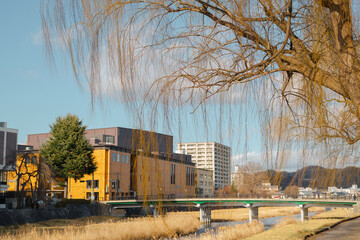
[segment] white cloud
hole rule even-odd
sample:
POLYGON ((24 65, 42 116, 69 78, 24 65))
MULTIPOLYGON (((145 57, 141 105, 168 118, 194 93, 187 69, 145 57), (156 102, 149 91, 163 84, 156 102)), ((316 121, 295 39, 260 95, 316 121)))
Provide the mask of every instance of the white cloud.
POLYGON ((32 34, 31 37, 33 45, 37 46, 38 45, 42 45, 43 43, 43 39, 42 32, 41 30, 37 32, 32 34))
POLYGON ((319 160, 314 160, 311 162, 307 162, 302 159, 304 159, 302 151, 294 150, 290 151, 285 151, 279 152, 270 152, 267 154, 264 152, 250 152, 243 154, 233 155, 232 158, 233 165, 245 165, 250 162, 255 162, 260 163, 263 167, 265 169, 283 170, 290 171, 294 171, 305 166, 312 165, 318 165, 320 164, 319 160))

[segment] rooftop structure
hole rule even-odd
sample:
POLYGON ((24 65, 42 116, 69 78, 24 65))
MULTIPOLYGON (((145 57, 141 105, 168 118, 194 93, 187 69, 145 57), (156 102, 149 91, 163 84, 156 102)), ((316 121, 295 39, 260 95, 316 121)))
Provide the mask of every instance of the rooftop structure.
MULTIPOLYGON (((140 150, 148 153, 155 152, 173 153, 173 137, 169 135, 162 134, 151 131, 147 131, 136 129, 132 129, 117 127, 108 128, 90 129, 85 130, 85 134, 88 139, 93 146, 100 146, 104 145, 115 146, 121 148, 135 151, 140 150)), ((33 150, 38 150, 41 145, 52 135, 48 133, 43 133, 41 134, 32 134, 28 135, 27 141, 27 145, 33 146, 33 150)))

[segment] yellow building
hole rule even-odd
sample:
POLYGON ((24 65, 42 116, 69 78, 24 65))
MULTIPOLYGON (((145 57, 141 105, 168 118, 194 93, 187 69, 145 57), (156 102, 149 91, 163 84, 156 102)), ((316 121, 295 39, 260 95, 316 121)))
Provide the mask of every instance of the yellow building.
POLYGON ((162 156, 156 153, 149 154, 145 154, 140 151, 132 154, 127 150, 111 146, 104 147, 95 147, 94 155, 98 168, 92 177, 88 175, 76 182, 71 180, 69 186, 69 195, 73 198, 80 198, 91 199, 92 185, 94 179, 94 194, 95 200, 111 200, 122 199, 132 197, 142 198, 146 196, 147 198, 160 196, 164 197, 168 197, 192 195, 195 193, 195 172, 194 163, 181 161, 179 157, 169 156, 162 156))
POLYGON ((9 187, 8 191, 31 191, 31 189, 35 189, 38 184, 38 176, 39 178, 38 169, 39 157, 37 153, 24 152, 17 156, 17 164, 15 170, 15 166, 9 167, 14 171, 9 171, 7 178, 9 187))
POLYGON ((112 149, 109 147, 96 147, 94 151, 94 158, 97 165, 97 169, 93 175, 87 175, 76 182, 72 179, 69 181, 68 196, 72 198, 81 199, 91 199, 91 192, 94 191, 95 200, 105 200, 116 199, 121 197, 130 196, 130 153, 123 149, 112 149), (91 189, 93 185, 95 189, 91 189))
POLYGON ((35 199, 44 199, 46 195, 49 196, 56 194, 59 197, 63 197, 64 188, 58 185, 58 181, 64 181, 60 178, 57 178, 57 181, 50 178, 51 174, 49 169, 47 165, 40 161, 38 151, 22 151, 18 153, 17 158, 16 167, 14 166, 10 167, 10 171, 7 172, 7 178, 9 187, 8 191, 12 191, 16 192, 18 191, 23 193, 23 197, 29 196, 35 199))
MULTIPOLYGON (((81 180, 68 179, 67 197, 75 199, 91 199, 92 191, 96 200, 109 200, 122 199, 130 197, 142 198, 146 196, 162 196, 166 197, 183 196, 187 196, 195 194, 195 164, 191 162, 191 156, 182 154, 177 154, 172 152, 173 141, 171 136, 158 133, 139 130, 114 127, 115 128, 93 129, 86 130, 86 136, 94 148, 94 159, 97 165, 97 170, 91 175, 85 175, 81 180)), ((27 147, 31 146, 33 150, 25 152, 31 159, 18 157, 18 172, 37 171, 37 166, 43 166, 38 164, 39 160, 38 151, 42 143, 46 142, 51 135, 49 133, 28 135, 27 147)), ((64 192, 64 188, 60 187, 58 183, 47 180, 41 182, 41 188, 46 183, 48 184, 46 192, 48 196, 56 194, 59 198, 65 196, 64 192)), ((40 186, 38 181, 41 178, 31 177, 31 181, 22 182, 27 190, 34 189, 34 184, 40 186)), ((12 174, 10 184, 10 191, 16 191, 16 174, 12 174)))
MULTIPOLYGON (((91 199, 92 190, 96 201, 122 199, 130 197, 156 197, 161 196, 165 197, 186 196, 195 194, 195 169, 194 165, 191 161, 184 159, 180 159, 182 155, 172 154, 169 155, 156 153, 146 154, 139 152, 131 154, 129 150, 123 149, 113 146, 96 146, 93 153, 97 168, 93 175, 86 175, 80 180, 69 179, 67 193, 68 198, 79 199, 91 199)), ((39 154, 35 151, 30 151, 23 154, 18 154, 17 171, 8 172, 9 191, 17 191, 16 187, 19 182, 19 189, 29 195, 37 193, 41 183, 41 189, 44 189, 43 194, 47 194, 48 197, 56 195, 59 197, 64 197, 64 188, 60 186, 58 182, 53 182, 44 179, 39 183, 39 154), (17 176, 21 177, 17 183, 17 176)))

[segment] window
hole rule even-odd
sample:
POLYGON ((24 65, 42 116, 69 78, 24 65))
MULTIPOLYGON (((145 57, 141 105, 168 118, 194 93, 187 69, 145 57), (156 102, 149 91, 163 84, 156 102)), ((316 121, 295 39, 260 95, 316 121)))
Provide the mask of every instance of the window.
POLYGON ((30 164, 30 157, 29 156, 25 156, 25 164, 30 164))
POLYGON ((129 158, 130 158, 127 154, 126 156, 126 163, 129 163, 129 158))
POLYGON ((117 162, 120 162, 120 154, 118 152, 117 157, 117 162))
POLYGON ((7 185, 7 172, 0 172, 0 184, 5 185, 7 185))
POLYGON ((116 187, 116 182, 114 181, 112 181, 112 189, 115 189, 116 187))
POLYGON ((99 180, 94 180, 94 188, 99 188, 99 180))
POLYGON ((190 168, 190 173, 191 171, 190 178, 190 185, 193 186, 195 185, 195 169, 194 168, 190 168))
MULTIPOLYGON (((91 189, 91 184, 92 186, 91 182, 92 184, 92 180, 86 180, 86 188, 91 189)), ((94 180, 94 188, 99 188, 99 180, 94 180)))
POLYGON ((116 161, 116 153, 113 153, 112 156, 112 161, 116 161))
POLYGON ((86 180, 86 188, 91 189, 91 180, 86 180))
POLYGON ((175 184, 175 164, 171 164, 171 184, 175 184))
POLYGON ((37 157, 36 156, 32 156, 31 161, 32 164, 37 164, 37 157))
POLYGON ((186 167, 186 185, 190 186, 194 186, 195 184, 195 170, 194 168, 186 167))
POLYGON ((122 163, 126 163, 125 162, 126 155, 122 155, 122 163))
POLYGON ((190 168, 188 167, 186 167, 186 185, 190 185, 190 168))
POLYGON ((103 139, 106 145, 107 144, 114 144, 115 142, 115 137, 110 135, 104 135, 103 139))

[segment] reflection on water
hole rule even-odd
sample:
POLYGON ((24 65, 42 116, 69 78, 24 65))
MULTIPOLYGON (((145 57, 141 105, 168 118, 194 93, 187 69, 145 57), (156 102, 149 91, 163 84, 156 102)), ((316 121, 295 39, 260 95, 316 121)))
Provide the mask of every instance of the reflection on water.
MULTIPOLYGON (((216 230, 220 227, 225 226, 234 226, 240 224, 248 223, 248 221, 228 221, 226 222, 215 222, 204 224, 201 226, 199 230, 192 234, 181 237, 175 239, 195 239, 200 236, 199 235, 203 234, 208 231, 211 230, 215 231, 214 233, 216 234, 216 230)), ((277 222, 279 220, 284 217, 289 217, 289 216, 277 216, 279 217, 275 217, 260 219, 260 220, 264 225, 264 229, 267 230, 273 227, 277 222)), ((296 219, 300 219, 300 214, 296 215, 290 215, 290 218, 291 217, 295 217, 296 219)), ((313 213, 309 213, 309 217, 310 217, 314 215, 318 213, 316 212, 311 212, 313 213)))

